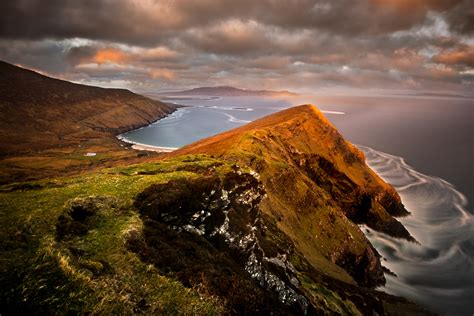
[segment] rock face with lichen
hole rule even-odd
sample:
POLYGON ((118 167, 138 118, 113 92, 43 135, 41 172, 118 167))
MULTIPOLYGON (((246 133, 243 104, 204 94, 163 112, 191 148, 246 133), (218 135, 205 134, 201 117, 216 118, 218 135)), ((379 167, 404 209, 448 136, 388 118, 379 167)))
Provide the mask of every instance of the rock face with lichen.
MULTIPOLYGON (((201 170, 192 169, 201 175, 196 178, 172 180, 166 183, 153 184, 137 195, 134 204, 139 211, 144 225, 143 232, 136 231, 128 236, 127 247, 138 254, 146 262, 153 264, 161 271, 177 278, 186 285, 225 299, 227 309, 230 313, 245 314, 257 312, 271 314, 316 314, 338 311, 349 314, 360 312, 367 314, 387 312, 379 292, 348 284, 326 275, 320 268, 311 264, 291 239, 265 211, 263 201, 268 199, 266 189, 258 173, 250 169, 241 168, 234 163, 230 171, 221 174, 213 167, 201 170)), ((361 282, 376 284, 378 278, 384 279, 376 251, 370 246, 358 257, 341 250, 334 261, 361 282), (368 275, 366 271, 375 271, 379 274, 368 275)))
MULTIPOLYGON (((159 266, 165 269, 165 262, 160 257, 158 261, 150 259, 149 252, 159 252, 150 234, 162 234, 163 225, 172 234, 178 234, 183 238, 198 240, 195 248, 211 247, 213 256, 222 257, 233 264, 226 263, 225 268, 231 273, 228 280, 216 284, 208 289, 218 295, 226 292, 225 284, 232 285, 236 281, 244 287, 233 295, 231 308, 239 312, 248 313, 257 310, 272 311, 272 306, 279 306, 282 313, 291 311, 305 314, 310 310, 314 310, 306 296, 297 277, 297 271, 289 260, 294 247, 288 239, 284 238, 283 243, 278 243, 268 238, 266 232, 269 228, 259 209, 260 202, 265 195, 265 191, 255 172, 245 172, 236 166, 233 171, 228 173, 222 178, 212 173, 196 180, 175 180, 165 184, 153 185, 138 195, 135 204, 144 218, 147 227, 144 244, 131 241, 130 246, 159 266), (246 296, 250 293, 268 291, 253 302, 246 296)), ((167 268, 177 271, 186 283, 192 283, 193 275, 187 275, 186 271, 195 265, 196 259, 183 267, 171 265, 167 268)), ((210 272, 208 268, 198 271, 207 282, 211 282, 222 267, 215 266, 218 261, 207 263, 217 271, 210 272)), ((227 273, 222 273, 218 278, 226 278, 227 273)))

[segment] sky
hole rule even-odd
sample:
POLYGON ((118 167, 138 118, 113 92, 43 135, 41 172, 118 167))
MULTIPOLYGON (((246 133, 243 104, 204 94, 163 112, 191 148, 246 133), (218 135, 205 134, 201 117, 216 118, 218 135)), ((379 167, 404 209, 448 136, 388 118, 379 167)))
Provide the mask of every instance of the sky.
POLYGON ((290 90, 299 92, 428 93, 474 95, 474 0, 187 0, 1 0, 0 5, 0 59, 56 77, 80 83, 112 87, 123 87, 137 91, 181 89, 202 86, 228 85, 250 89, 290 90))

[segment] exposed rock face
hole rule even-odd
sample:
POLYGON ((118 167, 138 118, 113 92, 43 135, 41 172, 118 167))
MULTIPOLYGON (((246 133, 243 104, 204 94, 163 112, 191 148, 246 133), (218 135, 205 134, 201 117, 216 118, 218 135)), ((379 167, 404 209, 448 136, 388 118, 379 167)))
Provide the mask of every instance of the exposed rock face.
MULTIPOLYGON (((142 260, 155 266, 162 272, 177 278, 185 285, 222 298, 229 314, 265 314, 280 315, 357 314, 371 315, 390 314, 387 303, 406 308, 407 302, 378 292, 334 279, 308 261, 304 254, 299 251, 291 239, 263 209, 267 193, 258 173, 234 165, 228 173, 217 172, 215 167, 201 169, 193 167, 179 168, 199 173, 199 178, 182 178, 164 183, 152 185, 136 196, 134 204, 138 209, 144 224, 143 229, 130 231, 127 237, 127 248, 140 255, 142 260)), ((334 252, 333 260, 361 283, 376 284, 384 275, 368 273, 382 271, 376 252, 369 246, 361 256, 348 251, 341 245, 339 251, 334 252)))
MULTIPOLYGON (((146 227, 145 242, 146 246, 131 242, 131 247, 163 269, 170 269, 178 273, 184 282, 196 286, 195 276, 187 275, 188 263, 181 267, 174 264, 166 266, 162 259, 154 260, 151 253, 158 250, 151 235, 156 235, 165 226, 182 237, 196 240, 196 249, 209 247, 202 244, 209 244, 212 250, 208 250, 213 256, 222 257, 225 262, 223 267, 213 267, 220 262, 212 260, 206 264, 216 269, 217 276, 207 270, 198 268, 199 272, 208 283, 208 290, 215 294, 222 294, 224 289, 229 290, 224 284, 235 282, 238 275, 240 286, 247 291, 256 292, 268 291, 270 295, 261 293, 261 297, 250 299, 243 293, 234 293, 230 307, 235 311, 248 313, 257 310, 271 312, 273 303, 282 308, 276 310, 306 314, 314 309, 305 295, 297 276, 297 271, 289 260, 294 251, 294 247, 290 240, 285 236, 277 242, 269 238, 270 230, 259 209, 259 204, 265 193, 263 186, 255 173, 245 173, 236 166, 235 171, 229 173, 222 179, 213 174, 194 180, 176 180, 165 184, 153 185, 139 195, 135 203, 145 220, 146 227), (224 279, 223 284, 212 284, 213 278, 224 279), (230 273, 221 273, 219 269, 228 269, 230 273)), ((279 230, 273 226, 274 234, 279 230)), ((195 266, 195 260, 188 265, 195 266)), ((205 260, 201 255, 198 260, 205 260)))
MULTIPOLYGON (((337 169, 334 164, 322 156, 315 154, 306 154, 296 153, 294 156, 294 161, 305 174, 320 187, 330 194, 331 199, 340 205, 342 210, 347 217, 355 223, 364 223, 377 230, 399 238, 404 238, 409 240, 413 239, 403 225, 391 216, 401 216, 408 215, 396 194, 390 190, 382 190, 379 192, 372 192, 366 188, 358 185, 349 177, 337 169), (381 214, 385 215, 382 220, 381 214)), ((350 151, 345 160, 352 164, 356 162, 363 165, 363 160, 350 151)))

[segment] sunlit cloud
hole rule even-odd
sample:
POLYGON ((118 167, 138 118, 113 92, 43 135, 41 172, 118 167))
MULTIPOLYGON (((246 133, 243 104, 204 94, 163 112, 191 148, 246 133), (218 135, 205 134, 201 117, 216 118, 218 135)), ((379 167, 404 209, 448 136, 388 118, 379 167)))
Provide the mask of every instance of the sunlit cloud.
POLYGON ((108 48, 110 49, 106 49, 100 50, 95 54, 93 58, 96 63, 101 64, 109 62, 110 63, 115 63, 119 64, 124 63, 126 62, 128 58, 126 54, 119 50, 108 48))
POLYGON ((444 64, 449 65, 459 65, 471 67, 474 67, 474 47, 468 47, 464 47, 457 49, 445 51, 433 57, 433 61, 444 64))
POLYGON ((93 4, 80 1, 53 1, 23 0, 9 3, 0 2, 3 18, 0 22, 0 59, 39 70, 50 75, 80 82, 100 83, 113 82, 132 89, 161 89, 177 87, 188 88, 204 85, 234 85, 238 87, 286 90, 326 90, 415 89, 430 90, 449 89, 469 92, 473 90, 474 78, 472 74, 474 37, 471 0, 341 0, 337 1, 285 0, 242 0, 238 1, 194 0, 161 1, 149 0, 128 1, 122 0, 96 0, 93 4))
POLYGON ((176 73, 170 70, 166 69, 155 69, 150 71, 150 75, 152 79, 162 78, 168 80, 174 80, 176 77, 176 73))

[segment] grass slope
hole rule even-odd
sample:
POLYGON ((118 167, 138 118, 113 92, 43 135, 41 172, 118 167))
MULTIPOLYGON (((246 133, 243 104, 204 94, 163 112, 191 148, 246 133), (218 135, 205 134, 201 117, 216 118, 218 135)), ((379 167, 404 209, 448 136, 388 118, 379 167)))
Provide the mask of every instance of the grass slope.
MULTIPOLYGON (((143 234, 150 233, 149 219, 139 215, 136 205, 142 195, 154 186, 161 185, 165 188, 173 181, 178 180, 193 183, 211 173, 224 178, 230 174, 237 175, 236 170, 248 170, 238 168, 235 164, 203 155, 187 155, 163 161, 111 168, 79 176, 9 184, 0 186, 0 220, 4 224, 0 232, 0 312, 7 315, 20 313, 41 314, 192 314, 206 315, 236 313, 232 306, 240 306, 244 310, 255 302, 272 297, 273 293, 263 293, 258 283, 241 279, 232 281, 232 271, 239 269, 234 261, 222 266, 218 263, 230 259, 225 252, 216 252, 216 248, 196 234, 174 233, 167 237, 163 226, 157 226, 159 230, 154 232, 146 256, 130 249, 130 240, 141 240, 143 234), (248 291, 237 288, 230 292, 213 293, 220 283, 247 285, 248 291), (187 269, 193 273, 182 279, 184 271, 165 268, 174 265, 169 258, 178 258, 180 265, 189 260, 187 269), (155 251, 153 247, 164 242, 176 248, 170 253, 155 251), (200 265, 189 259, 199 254, 200 265), (188 278, 196 280, 184 286, 182 282, 188 278), (211 270, 213 279, 203 278, 211 270)), ((410 314, 424 313, 419 308, 405 300, 329 278, 314 269, 300 252, 291 251, 289 257, 305 295, 314 308, 311 313, 351 315, 376 313, 395 314, 399 312, 410 314)), ((265 245, 274 244, 278 248, 270 251, 286 251, 291 248, 288 239, 271 220, 264 224, 265 245)), ((267 305, 276 314, 291 313, 279 304, 267 305)), ((177 192, 170 186, 170 192, 166 192, 166 200, 177 192)))
POLYGON ((146 125, 172 112, 176 107, 137 95, 127 90, 119 89, 107 89, 82 85, 47 77, 32 71, 11 65, 0 61, 0 170, 1 183, 57 175, 61 173, 85 170, 98 164, 136 157, 136 153, 128 150, 115 138, 117 134, 146 125), (94 157, 83 156, 88 152, 93 152, 98 155, 94 157))
POLYGON ((144 312, 151 313, 214 314, 222 311, 222 303, 216 298, 185 287, 180 283, 160 274, 155 267, 140 260, 136 254, 128 250, 125 245, 128 234, 141 229, 142 222, 132 204, 135 196, 150 185, 181 178, 189 179, 197 176, 194 172, 176 170, 185 166, 208 166, 215 163, 213 159, 204 158, 196 160, 188 157, 162 163, 120 167, 73 178, 61 178, 28 183, 4 185, 0 189, 0 217, 3 227, 0 231, 1 302, 4 307, 8 305, 11 312, 26 311, 38 313, 73 314, 108 314, 112 313, 127 314, 144 312), (97 211, 88 223, 88 231, 82 235, 57 238, 56 227, 59 217, 68 215, 73 204, 96 203, 97 211))

